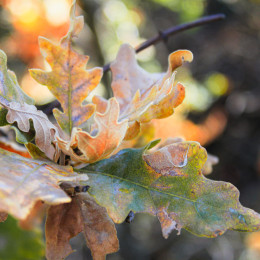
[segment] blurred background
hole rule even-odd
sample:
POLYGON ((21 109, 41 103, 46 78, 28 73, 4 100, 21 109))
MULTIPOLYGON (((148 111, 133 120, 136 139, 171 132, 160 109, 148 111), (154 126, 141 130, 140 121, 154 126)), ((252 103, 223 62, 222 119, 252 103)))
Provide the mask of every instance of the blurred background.
MULTIPOLYGON (((260 0, 254 0, 98 0, 78 0, 78 13, 85 16, 85 27, 75 45, 77 50, 90 56, 88 67, 101 66, 114 59, 121 43, 127 43, 136 46, 145 40, 172 26, 195 20, 203 16, 218 13, 226 14, 225 20, 186 31, 170 37, 167 41, 148 48, 137 55, 140 66, 151 72, 158 72, 167 70, 167 58, 170 53, 178 49, 190 49, 194 55, 194 61, 178 69, 176 80, 182 82, 186 87, 186 96, 184 104, 177 108, 175 114, 167 119, 157 120, 143 128, 143 137, 139 139, 139 144, 146 144, 150 139, 183 136, 188 140, 199 141, 209 153, 218 156, 220 161, 208 178, 230 182, 236 186, 241 192, 240 200, 243 205, 260 212, 260 50, 260 0)), ((0 47, 8 54, 8 67, 14 70, 23 89, 34 98, 40 108, 46 109, 53 98, 48 89, 38 85, 28 74, 28 68, 48 68, 38 50, 38 35, 57 41, 68 31, 70 0, 0 0, 0 47)), ((117 260, 125 259, 196 260, 260 260, 260 233, 247 234, 230 231, 215 239, 199 238, 183 230, 179 236, 174 231, 166 241, 162 236, 158 220, 150 215, 137 215, 131 224, 124 223, 117 226, 121 250, 107 258, 117 260)), ((43 230, 21 231, 11 217, 6 222, 0 224, 0 259, 44 259, 43 230)), ((91 259, 83 237, 79 236, 72 240, 71 244, 77 251, 66 259, 72 260, 91 259)), ((106 97, 111 97, 110 74, 108 71, 94 93, 106 97)))

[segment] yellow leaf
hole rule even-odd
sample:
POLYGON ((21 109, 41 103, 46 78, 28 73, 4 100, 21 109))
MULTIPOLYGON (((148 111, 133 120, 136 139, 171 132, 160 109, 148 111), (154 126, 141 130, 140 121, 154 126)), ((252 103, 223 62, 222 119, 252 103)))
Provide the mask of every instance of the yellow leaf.
POLYGON ((78 127, 83 123, 94 113, 95 107, 93 104, 82 105, 82 103, 90 93, 98 84, 102 76, 102 68, 96 68, 87 71, 85 68, 90 57, 79 54, 72 49, 72 39, 77 36, 83 27, 84 21, 82 16, 75 17, 75 0, 71 8, 70 27, 66 36, 62 38, 58 45, 53 43, 47 39, 40 37, 39 40, 40 49, 47 62, 51 65, 52 71, 48 72, 37 69, 30 70, 30 74, 35 80, 41 84, 46 85, 61 104, 63 112, 57 109, 54 109, 54 115, 61 128, 67 133, 70 134, 73 127, 78 127))

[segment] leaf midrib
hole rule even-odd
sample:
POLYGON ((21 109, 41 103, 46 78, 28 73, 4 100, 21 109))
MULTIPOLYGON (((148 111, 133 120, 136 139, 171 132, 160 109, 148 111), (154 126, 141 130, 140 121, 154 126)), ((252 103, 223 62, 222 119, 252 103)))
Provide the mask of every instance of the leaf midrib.
POLYGON ((192 200, 181 196, 175 195, 172 194, 164 191, 158 190, 154 188, 144 185, 135 182, 128 179, 125 179, 118 176, 109 174, 107 173, 95 171, 84 170, 80 169, 75 169, 73 170, 79 173, 97 174, 105 175, 106 176, 111 178, 115 178, 123 181, 128 182, 134 185, 141 187, 150 191, 152 191, 164 194, 165 195, 167 195, 171 197, 175 197, 181 199, 195 203, 197 202, 196 200, 192 200))

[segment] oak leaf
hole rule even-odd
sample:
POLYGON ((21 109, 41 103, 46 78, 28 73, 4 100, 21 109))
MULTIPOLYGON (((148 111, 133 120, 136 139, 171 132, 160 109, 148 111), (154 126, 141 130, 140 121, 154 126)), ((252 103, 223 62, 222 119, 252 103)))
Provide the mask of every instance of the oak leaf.
POLYGON ((71 167, 63 167, 46 160, 47 161, 39 160, 34 160, 22 157, 16 154, 0 149, 0 194, 1 198, 0 203, 0 212, 4 212, 9 213, 18 219, 26 219, 35 204, 40 200, 48 204, 55 205, 62 203, 67 203, 71 201, 71 198, 60 188, 58 184, 65 181, 71 181, 75 182, 84 181, 88 179, 86 175, 79 175, 73 172, 71 167))
MULTIPOLYGON (((193 57, 192 53, 187 50, 179 50, 169 55, 169 65, 166 73, 148 73, 138 65, 135 56, 135 51, 129 44, 122 44, 115 61, 111 64, 112 78, 112 87, 114 96, 116 97, 120 105, 120 119, 129 119, 129 129, 125 139, 132 139, 139 133, 140 123, 144 123, 156 118, 162 118, 170 116, 174 112, 174 108, 181 104, 185 96, 185 90, 182 84, 178 83, 174 86, 174 81, 175 75, 174 71, 177 67, 181 66, 184 61, 192 61, 193 57)), ((95 96, 92 101, 97 105, 97 111, 103 110, 106 106, 107 101, 97 96, 95 96)))
POLYGON ((119 112, 119 106, 117 100, 114 98, 110 98, 107 109, 104 114, 99 113, 95 113, 94 119, 96 124, 96 128, 92 130, 92 134, 91 134, 80 129, 74 128, 72 132, 72 136, 70 141, 63 140, 57 137, 58 147, 67 155, 71 156, 72 160, 79 162, 90 163, 106 158, 114 152, 114 151, 120 144, 124 138, 127 130, 128 124, 126 120, 122 122, 118 122, 119 112))
POLYGON ((154 142, 145 148, 139 149, 126 149, 109 158, 87 166, 78 171, 88 174, 89 178, 88 184, 90 185, 89 194, 94 197, 98 204, 106 208, 109 215, 115 223, 120 223, 124 221, 130 211, 137 212, 144 212, 149 213, 158 217, 161 224, 164 237, 167 238, 171 231, 175 229, 179 230, 183 228, 199 236, 215 237, 224 233, 227 229, 245 231, 254 231, 260 229, 260 215, 252 210, 244 207, 239 203, 239 192, 232 184, 219 181, 212 181, 203 176, 201 170, 207 159, 207 151, 196 142, 180 142, 166 146, 150 154, 145 153, 146 150, 158 142, 154 142))
POLYGON ((46 224, 46 255, 47 259, 56 260, 62 259, 69 255, 73 251, 69 243, 69 240, 78 234, 83 231, 86 239, 87 245, 90 249, 94 260, 101 259, 105 259, 105 255, 115 252, 119 249, 118 241, 116 231, 114 224, 107 214, 106 209, 96 204, 93 198, 86 194, 81 193, 72 198, 72 202, 68 204, 63 204, 55 206, 51 206, 48 212, 46 224))
POLYGON ((59 149, 52 144, 56 139, 58 135, 58 129, 50 122, 48 118, 43 112, 38 110, 34 105, 30 105, 26 103, 10 102, 0 96, 0 104, 8 110, 6 117, 8 123, 12 124, 16 122, 19 129, 24 132, 29 132, 30 128, 30 120, 32 120, 35 131, 35 141, 37 146, 52 160, 57 161, 59 154, 59 149))
POLYGON ((98 85, 102 76, 102 68, 96 68, 87 71, 85 68, 90 57, 79 54, 72 49, 72 42, 73 38, 77 37, 79 33, 82 29, 84 24, 84 20, 82 16, 75 17, 75 12, 76 4, 74 0, 71 10, 70 27, 66 36, 63 37, 58 45, 53 43, 47 39, 42 37, 39 38, 39 43, 41 51, 47 62, 51 65, 52 71, 48 72, 37 69, 31 69, 30 74, 35 80, 41 84, 46 85, 61 104, 63 112, 57 109, 53 110, 54 115, 61 128, 68 134, 70 135, 73 127, 78 127, 88 119, 91 117, 95 110, 95 105, 92 104, 82 105, 82 103, 93 89, 98 85))

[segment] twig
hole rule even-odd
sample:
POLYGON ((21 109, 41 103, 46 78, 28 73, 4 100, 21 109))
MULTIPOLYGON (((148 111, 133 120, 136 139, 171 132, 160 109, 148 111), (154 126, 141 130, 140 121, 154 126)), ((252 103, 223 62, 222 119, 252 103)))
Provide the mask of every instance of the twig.
MULTIPOLYGON (((163 31, 160 31, 159 34, 149 39, 141 44, 135 48, 136 53, 137 53, 161 41, 167 41, 170 35, 171 36, 180 32, 185 31, 192 28, 207 24, 213 22, 225 19, 225 15, 223 14, 216 14, 214 15, 206 16, 192 22, 183 24, 176 26, 171 27, 163 31)), ((107 64, 103 67, 103 71, 104 73, 108 71, 110 69, 110 65, 112 63, 108 63, 110 64, 107 64)))

